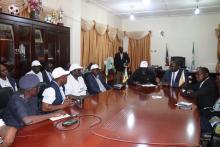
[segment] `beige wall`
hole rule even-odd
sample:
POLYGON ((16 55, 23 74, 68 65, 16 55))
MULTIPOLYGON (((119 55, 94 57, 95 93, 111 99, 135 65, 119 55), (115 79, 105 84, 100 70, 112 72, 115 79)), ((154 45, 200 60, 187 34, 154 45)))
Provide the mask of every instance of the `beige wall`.
POLYGON ((190 66, 192 58, 192 42, 195 41, 195 62, 196 66, 205 66, 214 71, 217 60, 217 39, 215 35, 215 29, 220 22, 220 14, 210 14, 208 15, 189 16, 169 17, 142 18, 137 18, 134 22, 124 18, 122 22, 123 26, 123 30, 130 31, 143 31, 150 30, 152 31, 151 50, 152 61, 151 63, 155 65, 159 65, 163 66, 165 61, 165 48, 167 42, 169 51, 170 56, 182 56, 186 57, 186 65, 190 66), (161 36, 159 32, 164 31, 164 37, 161 36))

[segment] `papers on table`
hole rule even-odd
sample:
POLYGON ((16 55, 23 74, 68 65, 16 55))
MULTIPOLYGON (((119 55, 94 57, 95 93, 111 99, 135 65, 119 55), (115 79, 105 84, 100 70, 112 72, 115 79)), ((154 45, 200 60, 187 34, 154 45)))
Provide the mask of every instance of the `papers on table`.
POLYGON ((64 114, 66 115, 62 115, 57 117, 54 117, 48 118, 52 121, 54 121, 66 118, 67 118, 71 116, 68 114, 64 114))
POLYGON ((157 85, 151 84, 139 84, 143 87, 155 87, 157 85))
POLYGON ((158 95, 152 95, 152 99, 162 99, 162 96, 158 95))
POLYGON ((176 106, 180 108, 181 109, 192 109, 192 103, 181 101, 177 103, 176 106))

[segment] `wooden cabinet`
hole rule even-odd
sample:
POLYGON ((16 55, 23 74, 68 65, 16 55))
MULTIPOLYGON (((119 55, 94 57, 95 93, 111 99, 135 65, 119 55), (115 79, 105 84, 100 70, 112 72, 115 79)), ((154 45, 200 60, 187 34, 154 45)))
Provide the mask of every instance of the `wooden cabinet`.
POLYGON ((18 78, 30 70, 30 65, 32 61, 36 59, 40 61, 42 64, 47 61, 51 61, 54 62, 55 66, 61 66, 63 67, 69 63, 70 57, 69 55, 70 51, 70 27, 59 26, 43 22, 15 16, 7 15, 9 14, 0 13, 0 54, 1 60, 5 60, 9 67, 13 67, 13 73, 14 77, 18 78))

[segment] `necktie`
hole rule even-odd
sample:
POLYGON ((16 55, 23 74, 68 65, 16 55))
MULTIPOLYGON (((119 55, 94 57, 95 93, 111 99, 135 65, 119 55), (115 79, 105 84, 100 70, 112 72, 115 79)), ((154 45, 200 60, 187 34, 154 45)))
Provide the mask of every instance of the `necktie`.
POLYGON ((171 86, 174 86, 175 82, 175 74, 176 73, 172 72, 172 80, 171 78, 172 82, 171 80, 171 86))

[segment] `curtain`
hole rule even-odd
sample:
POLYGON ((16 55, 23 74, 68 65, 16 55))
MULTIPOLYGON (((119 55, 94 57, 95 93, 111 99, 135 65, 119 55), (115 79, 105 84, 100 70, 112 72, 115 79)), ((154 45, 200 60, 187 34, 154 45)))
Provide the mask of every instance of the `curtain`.
POLYGON ((118 39, 117 34, 114 33, 117 32, 117 29, 112 28, 105 25, 99 24, 93 21, 94 22, 82 20, 81 39, 81 62, 82 66, 86 67, 91 63, 95 63, 99 65, 102 69, 104 66, 104 61, 109 57, 114 57, 114 54, 118 51, 118 47, 122 45, 122 42, 118 39))
MULTIPOLYGON (((220 24, 219 26, 216 30, 216 35, 218 40, 217 49, 217 55, 218 61, 216 67, 216 73, 220 73, 220 24)), ((220 77, 218 76, 217 75, 217 80, 220 81, 220 77)))
POLYGON ((134 71, 139 67, 141 61, 144 60, 148 61, 149 65, 151 60, 150 53, 150 33, 147 34, 146 33, 144 38, 140 39, 142 35, 143 38, 143 33, 139 33, 141 34, 139 35, 138 36, 136 32, 135 35, 130 35, 134 33, 126 33, 129 38, 129 40, 128 53, 131 60, 130 63, 131 70, 134 71), (134 38, 136 39, 133 39, 134 38))

